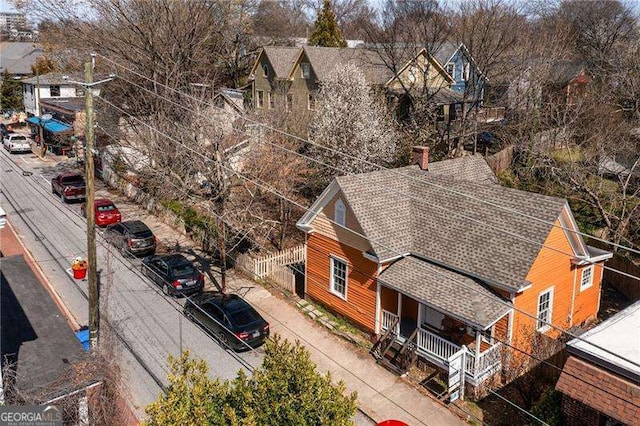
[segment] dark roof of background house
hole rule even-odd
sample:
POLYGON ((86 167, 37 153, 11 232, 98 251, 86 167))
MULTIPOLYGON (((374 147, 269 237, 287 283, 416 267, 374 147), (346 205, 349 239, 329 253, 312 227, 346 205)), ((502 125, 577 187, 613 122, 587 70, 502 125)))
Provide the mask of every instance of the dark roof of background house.
POLYGON ((506 301, 475 280, 455 272, 416 258, 412 256, 408 256, 397 261, 381 272, 379 279, 387 286, 409 295, 423 303, 437 308, 452 316, 485 329, 506 314, 511 308, 511 303, 506 301))
POLYGON ((76 337, 56 304, 34 274, 21 254, 2 258, 0 305, 1 353, 4 362, 6 356, 16 362, 15 377, 15 385, 22 393, 39 394, 60 386, 60 380, 70 369, 70 364, 82 355, 82 345, 76 337))
POLYGON ((262 48, 273 68, 277 78, 283 79, 288 77, 294 62, 300 52, 300 48, 292 47, 266 46, 262 48))
POLYGON ((10 74, 19 75, 32 75, 31 66, 35 64, 37 58, 43 54, 43 50, 39 44, 31 42, 0 42, 0 74, 7 70, 10 74))
MULTIPOLYGON (((52 72, 45 74, 39 76, 39 85, 57 85, 72 86, 76 84, 71 81, 84 82, 84 76, 77 73, 57 72, 52 72), (68 80, 63 79, 63 76, 68 76, 68 80)), ((38 77, 34 76, 32 77, 20 80, 23 83, 31 84, 33 85, 38 84, 38 77)), ((94 75, 93 81, 99 81, 107 77, 106 76, 94 75)))
POLYGON ((583 71, 587 71, 587 63, 583 61, 558 61, 553 64, 551 68, 550 82, 559 87, 565 87, 576 77, 583 71))
POLYGON ((554 222, 566 204, 566 200, 484 183, 462 180, 422 171, 414 167, 408 167, 339 177, 336 180, 365 235, 369 239, 375 255, 382 260, 409 253, 460 271, 489 283, 516 290, 526 285, 526 277, 554 222), (497 206, 524 213, 520 215, 503 210, 497 206))
POLYGON ((85 97, 66 97, 64 98, 44 98, 40 100, 41 105, 46 107, 48 105, 55 106, 72 112, 83 111, 85 110, 85 97))
POLYGON ((440 64, 444 66, 458 49, 460 45, 459 43, 448 42, 443 42, 443 43, 435 49, 433 55, 440 64))

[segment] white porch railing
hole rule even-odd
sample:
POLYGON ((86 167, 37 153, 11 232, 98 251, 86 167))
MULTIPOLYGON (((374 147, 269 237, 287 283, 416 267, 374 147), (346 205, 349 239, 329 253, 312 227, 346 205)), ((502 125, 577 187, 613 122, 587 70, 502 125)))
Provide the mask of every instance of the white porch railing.
POLYGON ((501 365, 502 351, 502 343, 496 343, 488 349, 480 353, 477 363, 476 362, 475 353, 471 353, 466 359, 466 372, 477 381, 481 381, 485 378, 490 376, 499 370, 501 365))
MULTIPOLYGON (((417 353, 445 368, 447 360, 454 354, 459 351, 462 347, 436 334, 420 328, 417 335, 417 353)), ((483 381, 499 370, 501 365, 501 344, 495 344, 480 354, 476 363, 475 351, 471 351, 467 349, 465 371, 467 377, 477 384, 483 381)), ((388 311, 382 310, 382 329, 384 333, 393 323, 398 316, 388 311)), ((404 340, 399 334, 399 322, 395 331, 400 342, 404 340)))
MULTIPOLYGON (((382 312, 382 322, 381 326, 382 328, 382 332, 384 332, 388 330, 391 326, 397 317, 397 315, 383 309, 382 312)), ((396 325, 394 332, 395 332, 397 336, 399 333, 399 321, 396 325)))
POLYGON ((434 356, 444 361, 445 361, 454 354, 461 349, 461 347, 435 334, 423 329, 419 329, 417 340, 418 352, 422 351, 434 356))

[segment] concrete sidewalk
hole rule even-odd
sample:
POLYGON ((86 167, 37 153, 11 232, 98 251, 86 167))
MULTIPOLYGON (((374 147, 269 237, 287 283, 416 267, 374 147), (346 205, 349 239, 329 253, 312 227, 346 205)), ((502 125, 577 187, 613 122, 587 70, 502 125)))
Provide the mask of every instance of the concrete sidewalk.
MULTIPOLYGON (((461 425, 466 423, 439 402, 424 394, 397 376, 377 364, 371 355, 335 334, 306 315, 296 305, 296 300, 286 298, 283 293, 274 289, 270 290, 257 283, 229 270, 227 275, 227 285, 228 291, 237 293, 254 305, 269 322, 273 333, 277 333, 292 341, 300 341, 309 351, 320 372, 330 372, 334 380, 343 380, 349 392, 357 391, 359 408, 375 422, 391 419, 401 420, 411 425, 461 425)), ((142 220, 150 226, 164 247, 179 247, 180 251, 187 255, 192 254, 201 264, 206 274, 209 288, 213 287, 212 278, 220 282, 219 271, 203 260, 206 256, 191 240, 122 196, 100 189, 97 194, 113 199, 123 215, 123 220, 136 219, 142 220)))

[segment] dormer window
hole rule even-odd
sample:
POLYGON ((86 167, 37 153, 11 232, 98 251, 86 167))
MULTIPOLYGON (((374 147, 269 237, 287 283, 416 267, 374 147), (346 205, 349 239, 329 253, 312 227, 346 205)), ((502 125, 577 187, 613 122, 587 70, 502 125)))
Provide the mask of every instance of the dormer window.
POLYGON ((302 63, 301 66, 301 70, 302 78, 305 79, 310 79, 310 64, 308 63, 302 63))
POLYGON ((266 77, 268 76, 268 65, 264 64, 262 67, 263 71, 263 76, 266 77))
POLYGON ((334 219, 336 223, 342 226, 345 226, 346 220, 346 211, 345 204, 341 201, 343 200, 338 199, 335 204, 334 210, 334 219))

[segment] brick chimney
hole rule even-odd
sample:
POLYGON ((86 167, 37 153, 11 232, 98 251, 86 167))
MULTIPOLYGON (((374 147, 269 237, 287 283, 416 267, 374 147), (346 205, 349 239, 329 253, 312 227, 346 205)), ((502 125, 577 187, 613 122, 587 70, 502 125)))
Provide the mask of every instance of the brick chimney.
POLYGON ((412 163, 413 165, 418 164, 421 170, 428 170, 429 156, 429 147, 425 146, 413 146, 413 154, 412 163))

